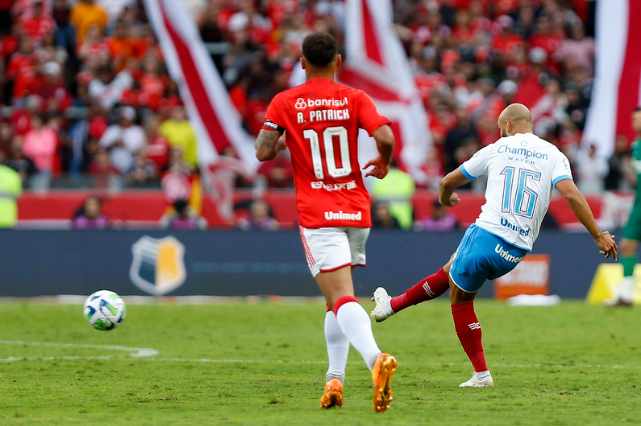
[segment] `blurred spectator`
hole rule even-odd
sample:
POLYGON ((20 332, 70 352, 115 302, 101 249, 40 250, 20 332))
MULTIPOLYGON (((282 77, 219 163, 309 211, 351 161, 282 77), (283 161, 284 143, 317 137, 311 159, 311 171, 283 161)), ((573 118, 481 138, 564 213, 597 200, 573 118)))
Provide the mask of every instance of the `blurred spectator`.
POLYGON ((557 58, 564 63, 566 69, 577 68, 581 68, 589 72, 592 76, 594 71, 595 45, 593 38, 585 36, 585 31, 582 23, 578 22, 570 26, 568 31, 570 37, 562 41, 557 52, 557 58))
POLYGON ((372 227, 378 229, 395 229, 400 230, 401 228, 399 223, 397 219, 390 214, 389 205, 387 202, 375 202, 372 208, 372 227))
POLYGON ((410 175, 393 166, 384 180, 375 180, 373 184, 371 193, 377 202, 384 201, 389 203, 389 212, 398 220, 401 227, 406 230, 411 228, 413 221, 413 212, 412 197, 415 191, 415 184, 410 175))
POLYGON ((23 137, 17 135, 12 139, 10 154, 6 161, 6 165, 19 173, 23 188, 27 188, 30 187, 30 178, 38 172, 37 168, 33 160, 25 155, 23 151, 23 137))
POLYGON ((461 147, 462 142, 471 138, 478 140, 478 134, 470 115, 469 111, 465 107, 460 107, 456 109, 457 124, 447 134, 444 141, 443 148, 445 160, 445 173, 449 173, 459 167, 462 163, 457 152, 461 147))
POLYGON ((428 189, 434 191, 438 191, 441 179, 444 177, 444 169, 442 164, 439 160, 437 151, 435 147, 429 147, 424 164, 421 166, 420 170, 422 174, 421 178, 416 177, 416 186, 428 189))
POLYGON ((220 14, 221 5, 217 2, 208 2, 206 9, 200 16, 197 21, 201 37, 205 43, 222 42, 224 36, 223 31, 220 27, 218 22, 220 14))
POLYGON ((86 61, 93 57, 98 57, 109 52, 109 47, 105 39, 102 38, 101 29, 95 25, 91 25, 87 30, 86 36, 82 41, 78 43, 76 51, 78 56, 81 60, 86 61))
POLYGON ((111 67, 107 65, 98 69, 96 73, 96 77, 91 80, 88 87, 88 93, 91 98, 95 99, 106 109, 111 109, 120 101, 124 91, 132 87, 133 81, 131 74, 126 70, 121 71, 114 77, 111 67))
POLYGON ((36 95, 32 95, 27 97, 24 103, 24 108, 18 107, 19 106, 14 107, 8 121, 9 121, 14 134, 24 136, 27 132, 31 130, 31 117, 40 113, 42 105, 42 99, 36 95))
POLYGON ((120 170, 113 166, 111 163, 109 152, 105 149, 99 149, 94 157, 92 162, 89 166, 87 171, 94 179, 94 186, 98 189, 110 189, 114 190, 118 189, 122 186, 120 176, 120 170))
POLYGON ((426 217, 421 220, 416 222, 414 226, 414 230, 425 231, 450 231, 458 228, 459 226, 456 215, 451 212, 437 200, 435 200, 432 206, 432 210, 431 215, 426 217))
POLYGON ((79 0, 78 2, 71 11, 70 20, 71 24, 76 27, 76 41, 79 42, 83 41, 89 28, 94 24, 103 34, 108 21, 108 16, 104 9, 93 0, 79 0))
POLYGON ((271 216, 269 205, 264 200, 255 200, 250 205, 248 214, 242 217, 238 221, 238 228, 242 230, 258 230, 269 231, 278 229, 278 221, 271 216))
POLYGON ((192 183, 191 178, 191 169, 185 163, 183 157, 183 151, 180 149, 171 149, 169 157, 169 166, 167 172, 162 176, 161 185, 165 199, 172 204, 178 200, 184 199, 188 200, 191 196, 192 183))
POLYGON ((109 219, 102 212, 102 206, 101 202, 97 197, 89 196, 86 200, 73 219, 72 227, 75 229, 105 229, 110 226, 109 219))
POLYGON ((44 78, 39 79, 35 92, 40 98, 44 100, 47 110, 53 113, 57 113, 63 111, 71 105, 71 98, 67 92, 61 74, 61 67, 56 61, 50 61, 43 65, 44 78))
POLYGON ((128 107, 123 107, 120 112, 120 116, 119 123, 112 125, 107 128, 99 142, 100 147, 110 151, 111 163, 124 175, 134 166, 134 157, 147 143, 145 132, 139 125, 133 124, 136 117, 135 109, 128 107))
POLYGON ((24 13, 20 18, 20 22, 22 29, 24 35, 31 37, 35 44, 38 45, 46 33, 52 33, 55 28, 55 23, 51 17, 43 13, 43 0, 33 0, 32 4, 33 6, 31 12, 24 13))
POLYGON ((147 154, 147 148, 143 148, 136 155, 133 168, 127 175, 126 183, 128 188, 147 188, 156 187, 159 181, 158 176, 158 170, 154 161, 149 158, 147 154))
POLYGON ((4 159, 4 153, 0 153, 0 228, 13 228, 17 220, 17 198, 22 194, 22 188, 21 179, 18 173, 13 169, 2 164, 4 159))
POLYGON ((133 56, 133 42, 129 36, 130 28, 127 28, 124 22, 120 21, 116 25, 115 29, 111 37, 107 38, 107 43, 114 67, 117 71, 121 71, 125 66, 129 58, 133 56))
POLYGON ((615 142, 615 148, 613 153, 608 160, 608 173, 605 178, 604 183, 604 189, 607 191, 614 191, 622 189, 628 185, 625 184, 629 183, 634 184, 634 177, 630 178, 634 173, 631 166, 631 153, 629 148, 627 139, 625 135, 617 135, 615 142))
POLYGON ((165 137, 172 149, 177 148, 183 150, 184 161, 191 169, 195 169, 198 165, 196 136, 187 116, 184 107, 181 106, 174 108, 170 119, 166 120, 159 128, 159 135, 165 137))
POLYGON ((597 154, 596 145, 592 144, 585 148, 579 150, 576 156, 576 165, 578 181, 578 186, 582 193, 587 194, 593 194, 602 192, 604 188, 604 178, 608 172, 608 164, 606 160, 597 154))
POLYGON ((24 154, 33 160, 38 171, 37 175, 32 178, 32 189, 45 190, 49 188, 55 155, 58 142, 58 136, 56 131, 50 126, 44 126, 42 120, 39 116, 35 115, 31 117, 32 129, 25 135, 23 148, 24 154))
POLYGON ((3 122, 5 123, 0 123, 0 151, 5 152, 5 153, 9 151, 11 147, 13 134, 11 127, 8 122, 3 122))
POLYGON ((11 56, 18 50, 20 42, 21 32, 21 27, 18 23, 14 23, 11 27, 11 32, 8 34, 3 36, 0 42, 0 69, 3 69, 6 64, 11 56))
POLYGON ((256 179, 264 179, 266 188, 274 189, 293 188, 294 184, 294 171, 289 152, 285 150, 279 152, 274 160, 262 163, 257 172, 258 175, 256 179))
POLYGON ((186 200, 181 199, 174 202, 172 212, 163 215, 160 221, 160 227, 164 229, 191 230, 206 230, 208 225, 206 220, 201 216, 190 206, 186 200))
POLYGON ((12 94, 13 98, 21 98, 29 94, 33 89, 35 85, 35 68, 36 62, 34 54, 34 47, 33 38, 26 36, 22 36, 20 41, 19 50, 12 55, 9 60, 5 75, 6 80, 13 87, 12 94))
POLYGON ((168 142, 163 136, 159 135, 160 120, 158 116, 152 115, 148 117, 146 124, 146 130, 148 143, 147 150, 148 158, 153 161, 156 165, 157 170, 164 170, 168 167, 169 147, 168 142))
POLYGON ((565 113, 574 126, 579 130, 583 131, 587 114, 588 104, 585 100, 580 92, 579 86, 575 83, 568 83, 565 87, 566 104, 565 113))
POLYGON ((98 0, 99 5, 105 10, 108 16, 109 21, 114 21, 118 19, 126 7, 127 8, 134 8, 136 3, 135 0, 98 0))
POLYGON ((71 9, 67 0, 53 0, 52 10, 51 14, 56 26, 54 35, 55 35, 56 44, 66 49, 70 53, 75 51, 75 29, 70 23, 71 9))

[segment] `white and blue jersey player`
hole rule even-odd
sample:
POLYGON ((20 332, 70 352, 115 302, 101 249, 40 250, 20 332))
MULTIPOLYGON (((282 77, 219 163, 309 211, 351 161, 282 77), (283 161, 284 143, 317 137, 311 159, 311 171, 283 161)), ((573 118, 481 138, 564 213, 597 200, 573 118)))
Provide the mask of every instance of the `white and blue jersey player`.
POLYGON ((467 179, 472 180, 487 174, 486 201, 476 222, 469 227, 456 252, 449 274, 456 285, 466 292, 477 292, 487 279, 492 280, 509 272, 530 252, 540 230, 541 223, 548 209, 553 188, 559 182, 572 179, 569 163, 565 155, 555 146, 531 133, 519 133, 505 137, 477 152, 472 158, 460 166, 459 170, 467 179))
POLYGON ((383 288, 378 288, 373 295, 377 305, 371 315, 379 322, 407 307, 439 296, 449 289, 456 332, 474 368, 471 380, 461 383, 460 387, 493 387, 494 382, 487 366, 483 349, 481 327, 474 310, 473 300, 484 282, 504 275, 513 269, 531 250, 540 230, 541 223, 548 209, 553 189, 557 189, 566 200, 574 214, 590 233, 601 253, 616 260, 617 246, 609 232, 601 232, 585 199, 573 182, 568 160, 555 146, 532 133, 532 119, 529 110, 523 104, 511 104, 499 115, 498 126, 502 137, 496 142, 482 149, 441 181, 439 199, 442 205, 454 207, 460 200, 454 189, 483 175, 487 175, 486 201, 476 222, 469 227, 450 261, 438 272, 422 280, 398 297, 391 298, 383 288))

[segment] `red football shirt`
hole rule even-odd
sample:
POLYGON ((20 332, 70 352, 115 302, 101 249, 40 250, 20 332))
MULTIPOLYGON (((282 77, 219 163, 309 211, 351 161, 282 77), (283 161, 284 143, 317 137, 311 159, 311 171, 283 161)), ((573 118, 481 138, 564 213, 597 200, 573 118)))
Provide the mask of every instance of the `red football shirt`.
POLYGON ((369 195, 364 185, 358 159, 358 132, 360 127, 371 134, 381 126, 391 122, 378 113, 372 100, 362 91, 353 89, 323 78, 314 78, 306 83, 278 94, 272 101, 267 111, 263 128, 269 130, 286 131, 287 144, 291 154, 294 171, 297 202, 300 224, 306 228, 337 227, 371 227, 369 195))

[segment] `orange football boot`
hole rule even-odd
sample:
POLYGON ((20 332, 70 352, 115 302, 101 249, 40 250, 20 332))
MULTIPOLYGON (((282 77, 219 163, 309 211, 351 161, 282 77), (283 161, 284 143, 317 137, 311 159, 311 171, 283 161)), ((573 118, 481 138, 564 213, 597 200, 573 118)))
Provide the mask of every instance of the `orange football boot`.
POLYGON ((327 382, 325 388, 324 393, 320 400, 321 409, 334 408, 332 407, 339 408, 342 406, 343 398, 343 385, 338 378, 334 378, 327 382))
POLYGON ((391 355, 384 353, 379 354, 372 370, 372 376, 374 388, 373 401, 373 407, 376 412, 383 412, 389 409, 389 405, 393 400, 392 393, 390 386, 391 378, 396 371, 397 363, 396 359, 391 355))

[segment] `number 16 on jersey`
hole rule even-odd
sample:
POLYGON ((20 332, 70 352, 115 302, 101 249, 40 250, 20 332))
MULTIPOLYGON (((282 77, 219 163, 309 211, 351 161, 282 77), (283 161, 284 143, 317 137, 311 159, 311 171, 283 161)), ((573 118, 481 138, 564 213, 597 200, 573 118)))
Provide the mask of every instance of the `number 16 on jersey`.
POLYGON ((504 168, 500 174, 505 177, 504 189, 501 207, 501 211, 505 213, 512 213, 529 218, 533 217, 538 194, 527 186, 529 179, 539 181, 542 173, 524 169, 515 170, 515 167, 508 166, 504 168), (516 196, 512 204, 512 190, 516 174, 518 174, 516 196))

